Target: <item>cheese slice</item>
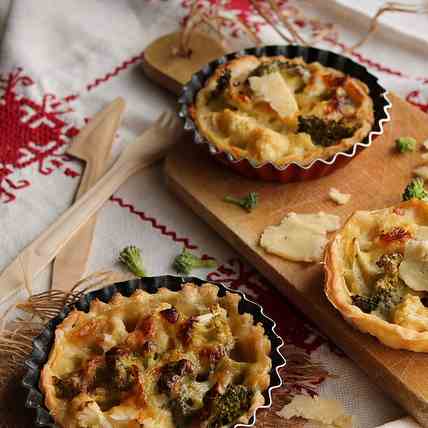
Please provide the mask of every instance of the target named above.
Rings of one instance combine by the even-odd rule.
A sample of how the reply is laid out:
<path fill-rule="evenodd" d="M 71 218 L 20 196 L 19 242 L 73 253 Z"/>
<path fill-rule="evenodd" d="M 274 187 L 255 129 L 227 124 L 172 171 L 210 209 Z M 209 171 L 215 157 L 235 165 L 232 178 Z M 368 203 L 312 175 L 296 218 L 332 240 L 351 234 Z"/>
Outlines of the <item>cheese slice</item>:
<path fill-rule="evenodd" d="M 404 257 L 399 267 L 399 275 L 408 287 L 416 291 L 428 291 L 428 241 L 426 240 L 421 241 L 415 240 L 408 240 L 405 246 Z"/>
<path fill-rule="evenodd" d="M 310 421 L 321 423 L 323 427 L 338 428 L 352 428 L 353 424 L 353 417 L 346 415 L 343 404 L 336 400 L 317 397 L 312 397 L 304 395 L 296 395 L 290 403 L 284 406 L 277 414 L 284 419 L 290 419 L 294 417 L 298 417 L 306 419 Z"/>
<path fill-rule="evenodd" d="M 291 213 L 286 216 L 279 225 L 267 227 L 260 238 L 260 244 L 267 252 L 292 261 L 316 262 L 321 260 L 327 240 L 327 232 L 337 230 L 340 226 L 340 218 L 336 216 L 326 214 L 321 212 L 317 214 L 301 214 Z"/>
<path fill-rule="evenodd" d="M 297 225 L 304 226 L 314 231 L 323 233 L 336 231 L 340 228 L 341 224 L 340 217 L 331 214 L 327 214 L 323 212 L 315 213 L 305 213 L 301 214 L 290 212 L 287 217 L 291 222 Z"/>
<path fill-rule="evenodd" d="M 249 78 L 250 87 L 258 99 L 265 101 L 283 118 L 289 117 L 298 111 L 298 106 L 292 89 L 287 84 L 279 72 L 274 72 L 259 77 L 253 76 Z"/>
<path fill-rule="evenodd" d="M 422 166 L 421 166 L 413 170 L 413 173 L 417 176 L 423 178 L 423 180 L 428 180 L 428 166 L 426 165 Z"/>
<path fill-rule="evenodd" d="M 329 194 L 330 199 L 337 203 L 339 205 L 344 205 L 350 201 L 351 195 L 340 192 L 338 189 L 334 188 L 330 188 L 329 192 L 328 196 Z"/>

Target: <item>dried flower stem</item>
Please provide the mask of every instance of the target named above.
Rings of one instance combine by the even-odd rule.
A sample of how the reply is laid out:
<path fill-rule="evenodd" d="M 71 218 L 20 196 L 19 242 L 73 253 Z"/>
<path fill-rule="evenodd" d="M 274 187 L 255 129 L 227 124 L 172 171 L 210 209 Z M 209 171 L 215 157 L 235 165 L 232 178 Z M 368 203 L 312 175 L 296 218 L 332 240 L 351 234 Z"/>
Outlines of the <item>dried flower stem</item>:
<path fill-rule="evenodd" d="M 423 6 L 416 4 L 409 4 L 394 2 L 388 2 L 381 6 L 371 20 L 370 26 L 368 31 L 366 35 L 362 37 L 362 39 L 349 48 L 351 52 L 358 48 L 362 46 L 378 28 L 379 24 L 379 20 L 382 15 L 388 12 L 408 13 L 417 14 L 428 14 L 428 6 Z"/>
<path fill-rule="evenodd" d="M 199 7 L 199 0 L 194 0 L 190 9 L 189 14 L 184 24 L 179 36 L 178 47 L 174 48 L 172 54 L 186 58 L 188 58 L 192 53 L 190 47 L 190 41 L 193 34 L 196 29 L 204 25 L 213 33 L 224 47 L 226 44 L 226 39 L 221 29 L 221 25 L 226 23 L 237 24 L 242 31 L 246 33 L 249 38 L 253 40 L 256 45 L 260 45 L 260 40 L 255 32 L 239 17 L 236 19 L 232 19 L 225 16 L 220 13 L 224 7 L 224 3 L 211 4 L 209 8 L 205 8 Z"/>
<path fill-rule="evenodd" d="M 293 40 L 288 36 L 281 31 L 276 24 L 272 19 L 259 5 L 257 0 L 250 0 L 251 4 L 258 13 L 273 29 L 279 36 L 289 43 L 293 43 Z"/>
<path fill-rule="evenodd" d="M 291 23 L 288 18 L 288 14 L 281 10 L 276 0 L 268 0 L 269 4 L 275 13 L 282 24 L 286 27 L 293 39 L 294 44 L 295 43 L 301 43 L 302 45 L 306 45 L 307 43 L 302 36 L 300 36 L 298 32 Z"/>

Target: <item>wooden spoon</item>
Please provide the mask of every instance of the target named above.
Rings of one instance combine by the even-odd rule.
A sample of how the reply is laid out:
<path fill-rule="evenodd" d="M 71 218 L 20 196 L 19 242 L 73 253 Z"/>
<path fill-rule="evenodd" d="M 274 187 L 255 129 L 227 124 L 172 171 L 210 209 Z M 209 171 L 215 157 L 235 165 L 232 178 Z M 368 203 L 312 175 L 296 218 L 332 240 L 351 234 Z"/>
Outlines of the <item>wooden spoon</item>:
<path fill-rule="evenodd" d="M 67 151 L 68 154 L 81 160 L 85 161 L 85 167 L 76 197 L 77 199 L 90 189 L 105 172 L 113 143 L 125 106 L 124 98 L 118 97 L 105 108 L 92 118 L 88 124 L 82 129 Z M 97 217 L 93 216 L 65 246 L 56 257 L 53 266 L 52 282 L 51 288 L 68 291 L 84 276 L 89 256 Z"/>

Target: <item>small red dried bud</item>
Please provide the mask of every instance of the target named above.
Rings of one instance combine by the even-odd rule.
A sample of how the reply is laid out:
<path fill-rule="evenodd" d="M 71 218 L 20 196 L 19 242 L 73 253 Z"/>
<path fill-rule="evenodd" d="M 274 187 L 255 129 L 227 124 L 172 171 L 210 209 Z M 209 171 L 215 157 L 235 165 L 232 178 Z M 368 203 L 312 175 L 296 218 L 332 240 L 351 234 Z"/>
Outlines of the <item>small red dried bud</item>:
<path fill-rule="evenodd" d="M 160 311 L 160 313 L 164 319 L 166 319 L 169 323 L 174 324 L 178 321 L 179 317 L 179 314 L 175 307 L 171 307 L 171 308 Z"/>
<path fill-rule="evenodd" d="M 386 242 L 401 241 L 406 240 L 411 238 L 411 236 L 410 232 L 401 227 L 395 227 L 395 228 L 388 232 L 380 234 L 380 239 Z"/>

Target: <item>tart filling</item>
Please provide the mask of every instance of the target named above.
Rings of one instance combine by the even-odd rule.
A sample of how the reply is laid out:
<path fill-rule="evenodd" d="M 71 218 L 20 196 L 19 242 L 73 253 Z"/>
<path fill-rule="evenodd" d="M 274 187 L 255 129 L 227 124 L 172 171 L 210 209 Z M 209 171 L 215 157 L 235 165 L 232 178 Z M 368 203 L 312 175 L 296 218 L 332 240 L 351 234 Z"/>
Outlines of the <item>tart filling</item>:
<path fill-rule="evenodd" d="M 41 376 L 41 388 L 45 394 L 46 404 L 57 424 L 64 428 L 169 427 L 228 427 L 235 423 L 248 421 L 255 409 L 264 403 L 262 392 L 268 388 L 270 379 L 270 342 L 260 324 L 254 325 L 252 315 L 238 313 L 239 295 L 231 293 L 219 298 L 217 286 L 210 284 L 201 285 L 185 284 L 181 291 L 175 292 L 162 288 L 153 295 L 138 289 L 130 298 L 117 293 L 108 304 L 93 300 L 89 313 L 74 310 L 56 329 L 55 342 Z"/>
<path fill-rule="evenodd" d="M 346 319 L 362 331 L 370 333 L 390 347 L 424 352 L 428 352 L 428 307 L 425 306 L 428 295 L 428 203 L 414 199 L 394 207 L 373 211 L 356 211 L 342 229 L 328 245 L 325 257 L 325 267 L 327 275 L 326 290 L 327 297 Z"/>
<path fill-rule="evenodd" d="M 197 95 L 192 115 L 200 132 L 204 136 L 219 149 L 230 153 L 238 158 L 247 158 L 257 163 L 271 162 L 280 165 L 295 162 L 305 165 L 318 158 L 328 159 L 340 151 L 345 151 L 356 143 L 362 141 L 369 132 L 374 122 L 373 105 L 367 86 L 362 82 L 337 70 L 323 66 L 316 62 L 307 64 L 301 58 L 289 59 L 283 56 L 269 57 L 243 56 L 218 67 Z"/>

